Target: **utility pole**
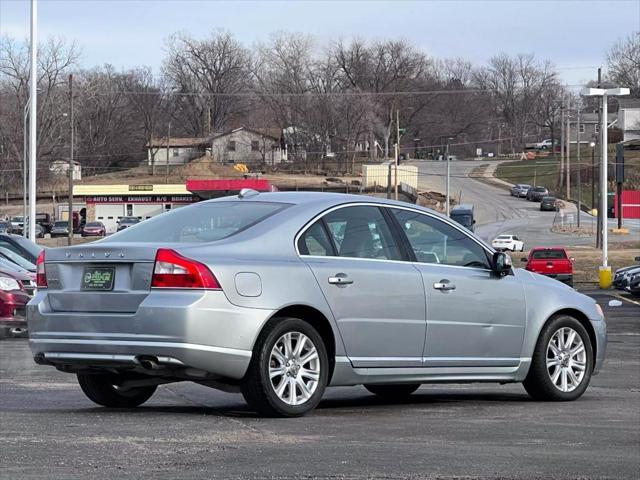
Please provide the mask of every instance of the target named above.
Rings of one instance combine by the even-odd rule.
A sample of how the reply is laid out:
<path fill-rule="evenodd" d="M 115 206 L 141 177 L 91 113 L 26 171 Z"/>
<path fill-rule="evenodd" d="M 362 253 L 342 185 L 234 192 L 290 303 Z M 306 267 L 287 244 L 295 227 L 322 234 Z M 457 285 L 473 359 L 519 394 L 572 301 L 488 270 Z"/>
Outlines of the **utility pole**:
<path fill-rule="evenodd" d="M 69 74 L 69 93 L 70 115 L 70 151 L 68 171 L 68 245 L 71 246 L 73 242 L 74 229 L 73 214 L 73 186 L 74 180 L 73 176 L 74 172 L 74 117 L 73 94 L 73 75 Z M 80 220 L 79 218 L 78 226 L 79 226 Z"/>
<path fill-rule="evenodd" d="M 565 166 L 566 170 L 566 197 L 568 201 L 571 197 L 570 186 L 570 170 L 571 172 L 570 163 L 570 141 L 571 137 L 570 128 L 570 117 L 571 119 L 570 110 L 570 97 L 568 97 L 567 100 L 566 130 L 566 162 Z"/>
<path fill-rule="evenodd" d="M 29 238 L 35 242 L 36 238 L 35 224 L 36 210 L 36 183 L 37 169 L 36 165 L 37 131 L 37 0 L 31 0 L 30 62 L 30 96 L 29 137 L 29 218 L 28 226 Z M 25 218 L 24 226 L 27 226 Z"/>
<path fill-rule="evenodd" d="M 169 152 L 170 148 L 171 123 L 172 122 L 169 122 L 168 127 L 167 139 L 166 160 L 165 181 L 166 184 L 168 184 L 169 170 L 169 162 L 170 156 Z"/>
<path fill-rule="evenodd" d="M 565 157 L 565 98 L 563 93 L 562 99 L 561 114 L 561 151 L 560 164 L 559 175 L 558 188 L 563 186 L 564 165 Z"/>
<path fill-rule="evenodd" d="M 446 215 L 449 216 L 450 214 L 450 144 L 451 138 L 448 138 L 446 148 Z"/>
<path fill-rule="evenodd" d="M 394 184 L 395 200 L 398 200 L 398 164 L 399 160 L 400 138 L 399 115 L 399 107 L 396 110 L 396 134 L 397 138 L 396 138 L 395 161 L 395 165 Z"/>
<path fill-rule="evenodd" d="M 581 204 L 581 158 L 580 135 L 580 106 L 578 103 L 577 108 L 577 125 L 576 129 L 577 149 L 577 210 L 577 226 L 580 230 Z"/>

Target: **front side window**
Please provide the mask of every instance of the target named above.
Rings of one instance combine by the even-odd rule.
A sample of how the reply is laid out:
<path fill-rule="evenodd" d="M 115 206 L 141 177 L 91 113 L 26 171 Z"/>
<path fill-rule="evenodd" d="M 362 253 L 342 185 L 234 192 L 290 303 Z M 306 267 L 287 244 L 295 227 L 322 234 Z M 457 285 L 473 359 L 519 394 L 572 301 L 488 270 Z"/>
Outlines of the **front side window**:
<path fill-rule="evenodd" d="M 490 269 L 490 263 L 485 249 L 465 233 L 441 220 L 413 211 L 397 209 L 390 209 L 399 223 L 409 242 L 418 262 L 425 263 L 435 263 L 449 265 Z"/>
<path fill-rule="evenodd" d="M 373 206 L 353 206 L 336 210 L 327 214 L 324 219 L 335 246 L 338 256 L 343 257 L 392 260 L 402 260 L 401 251 L 380 209 Z"/>

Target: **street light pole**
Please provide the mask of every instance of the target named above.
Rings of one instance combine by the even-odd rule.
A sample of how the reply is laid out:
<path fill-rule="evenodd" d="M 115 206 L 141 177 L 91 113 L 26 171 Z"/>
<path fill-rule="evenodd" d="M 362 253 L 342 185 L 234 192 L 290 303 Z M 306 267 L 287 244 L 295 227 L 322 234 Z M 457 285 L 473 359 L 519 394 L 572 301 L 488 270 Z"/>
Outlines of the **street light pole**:
<path fill-rule="evenodd" d="M 601 130 L 601 165 L 600 186 L 601 194 L 599 216 L 602 220 L 602 264 L 599 271 L 600 288 L 609 288 L 611 285 L 611 269 L 608 265 L 608 224 L 607 220 L 608 190 L 608 133 L 607 129 L 608 125 L 608 95 L 617 96 L 629 95 L 631 89 L 627 88 L 612 88 L 608 89 L 594 88 L 585 88 L 582 93 L 584 96 L 601 96 L 602 107 Z"/>
<path fill-rule="evenodd" d="M 36 240 L 35 222 L 36 218 L 36 179 L 37 173 L 36 164 L 37 132 L 37 27 L 37 0 L 31 0 L 30 72 L 30 96 L 29 135 L 29 218 L 28 225 L 29 237 L 32 241 Z M 26 218 L 24 224 L 26 228 Z"/>
<path fill-rule="evenodd" d="M 27 133 L 27 121 L 29 113 L 29 99 L 24 107 L 23 126 L 23 230 L 22 234 L 25 238 L 27 235 L 27 231 L 26 224 L 28 204 L 27 194 L 28 184 L 28 174 L 27 145 L 28 134 Z"/>

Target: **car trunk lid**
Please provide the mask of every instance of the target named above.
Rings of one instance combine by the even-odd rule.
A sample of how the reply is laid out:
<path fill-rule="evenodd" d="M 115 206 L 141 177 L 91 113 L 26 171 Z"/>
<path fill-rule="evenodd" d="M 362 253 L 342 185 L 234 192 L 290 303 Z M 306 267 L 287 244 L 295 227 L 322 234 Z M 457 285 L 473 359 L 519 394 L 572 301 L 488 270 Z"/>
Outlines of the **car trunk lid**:
<path fill-rule="evenodd" d="M 151 248 L 147 245 L 107 243 L 96 245 L 51 249 L 46 252 L 45 268 L 48 285 L 47 289 L 50 306 L 55 311 L 79 312 L 134 313 L 150 291 L 156 248 Z M 85 275 L 100 279 L 100 274 L 109 275 L 110 281 L 101 283 L 97 282 L 85 281 Z"/>

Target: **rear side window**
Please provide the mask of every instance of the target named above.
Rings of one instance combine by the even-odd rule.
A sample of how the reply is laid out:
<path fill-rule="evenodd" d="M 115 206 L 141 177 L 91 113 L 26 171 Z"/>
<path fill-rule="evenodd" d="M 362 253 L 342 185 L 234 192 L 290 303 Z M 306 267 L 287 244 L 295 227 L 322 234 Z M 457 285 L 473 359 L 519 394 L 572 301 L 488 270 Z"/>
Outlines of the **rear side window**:
<path fill-rule="evenodd" d="M 247 229 L 289 206 L 290 204 L 265 202 L 244 202 L 226 201 L 222 202 L 203 202 L 167 212 L 140 223 L 136 224 L 113 235 L 102 241 L 104 243 L 117 242 L 178 243 L 199 243 L 219 240 L 230 236 Z"/>
<path fill-rule="evenodd" d="M 324 227 L 321 219 L 308 228 L 300 238 L 298 242 L 298 249 L 301 255 L 322 256 L 333 256 L 334 254 L 333 247 Z"/>
<path fill-rule="evenodd" d="M 546 260 L 557 259 L 567 259 L 565 252 L 562 250 L 537 250 L 532 253 L 531 258 L 534 259 Z"/>

